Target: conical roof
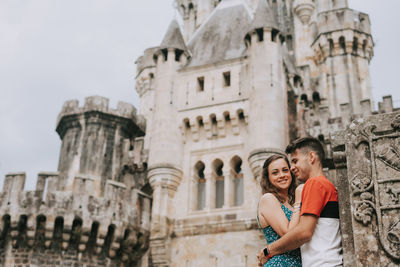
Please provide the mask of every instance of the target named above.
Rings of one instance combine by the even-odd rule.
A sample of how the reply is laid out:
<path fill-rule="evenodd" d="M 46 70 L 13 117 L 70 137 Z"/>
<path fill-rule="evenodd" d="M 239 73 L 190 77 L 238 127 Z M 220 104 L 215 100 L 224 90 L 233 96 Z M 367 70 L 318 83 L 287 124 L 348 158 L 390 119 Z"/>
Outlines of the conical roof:
<path fill-rule="evenodd" d="M 253 20 L 251 24 L 251 30 L 262 28 L 268 28 L 279 29 L 279 27 L 273 12 L 272 8 L 268 6 L 266 0 L 259 0 L 259 1 Z"/>
<path fill-rule="evenodd" d="M 179 25 L 176 20 L 172 20 L 172 21 L 169 26 L 168 30 L 160 46 L 160 49 L 171 48 L 173 48 L 178 49 L 183 51 L 187 51 L 187 48 L 184 41 Z"/>

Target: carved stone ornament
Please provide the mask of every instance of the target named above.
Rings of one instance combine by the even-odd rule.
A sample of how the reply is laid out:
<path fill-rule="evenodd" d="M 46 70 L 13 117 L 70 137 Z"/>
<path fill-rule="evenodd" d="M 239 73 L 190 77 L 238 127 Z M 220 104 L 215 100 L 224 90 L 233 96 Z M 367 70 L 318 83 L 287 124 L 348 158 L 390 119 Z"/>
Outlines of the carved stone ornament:
<path fill-rule="evenodd" d="M 379 128 L 373 123 L 367 121 L 355 122 L 350 128 L 349 134 L 347 138 L 348 145 L 346 153 L 357 155 L 355 164 L 357 172 L 349 182 L 350 187 L 353 198 L 353 216 L 356 221 L 365 226 L 369 226 L 376 216 L 379 240 L 385 252 L 392 258 L 398 260 L 400 259 L 400 163 L 400 151 L 399 147 L 400 141 L 400 114 L 389 120 L 390 128 L 379 126 Z M 384 168 L 385 165 L 390 168 Z"/>
<path fill-rule="evenodd" d="M 355 210 L 354 211 L 354 218 L 359 222 L 366 226 L 370 224 L 372 220 L 373 216 L 375 212 L 375 205 L 373 201 L 374 199 L 373 195 L 370 193 L 363 193 L 360 195 L 361 201 L 354 201 Z"/>
<path fill-rule="evenodd" d="M 398 130 L 400 129 L 400 114 L 396 116 L 395 117 L 392 122 L 391 125 L 393 129 Z"/>
<path fill-rule="evenodd" d="M 375 196 L 376 212 L 378 224 L 380 242 L 386 253 L 390 254 L 390 257 L 399 260 L 400 258 L 400 177 L 400 153 L 397 147 L 397 144 L 400 139 L 399 134 L 385 134 L 377 138 L 376 142 L 380 144 L 376 154 L 375 167 L 381 162 L 390 168 L 380 168 L 373 174 L 374 185 L 378 190 Z"/>
<path fill-rule="evenodd" d="M 390 147 L 383 148 L 377 156 L 378 158 L 388 166 L 398 171 L 400 171 L 400 153 L 397 148 L 393 146 L 388 146 Z"/>

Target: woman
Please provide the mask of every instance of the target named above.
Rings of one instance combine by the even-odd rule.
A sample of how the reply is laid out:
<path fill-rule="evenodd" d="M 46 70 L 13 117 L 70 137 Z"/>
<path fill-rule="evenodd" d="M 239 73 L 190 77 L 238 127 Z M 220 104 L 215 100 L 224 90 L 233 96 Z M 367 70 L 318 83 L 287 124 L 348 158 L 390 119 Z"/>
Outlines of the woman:
<path fill-rule="evenodd" d="M 287 157 L 277 154 L 268 158 L 265 162 L 263 167 L 262 176 L 260 184 L 262 189 L 263 195 L 260 200 L 259 204 L 257 217 L 260 229 L 261 228 L 268 243 L 274 242 L 293 228 L 299 222 L 300 214 L 300 206 L 302 185 L 296 188 L 296 181 L 290 170 L 290 166 Z M 301 266 L 300 250 L 298 249 L 274 257 L 265 263 L 264 267 L 271 266 L 292 266 L 294 267 Z"/>

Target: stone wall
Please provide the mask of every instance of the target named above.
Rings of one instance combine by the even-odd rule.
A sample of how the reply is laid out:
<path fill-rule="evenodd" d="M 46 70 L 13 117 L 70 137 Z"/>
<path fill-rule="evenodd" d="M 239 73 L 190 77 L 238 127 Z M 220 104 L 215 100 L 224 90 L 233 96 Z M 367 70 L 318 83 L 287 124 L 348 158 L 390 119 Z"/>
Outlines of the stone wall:
<path fill-rule="evenodd" d="M 337 183 L 339 195 L 341 225 L 344 256 L 344 266 L 399 266 L 400 262 L 400 149 L 400 112 L 376 115 L 353 121 L 345 131 L 335 133 L 332 137 L 332 146 L 337 175 Z"/>

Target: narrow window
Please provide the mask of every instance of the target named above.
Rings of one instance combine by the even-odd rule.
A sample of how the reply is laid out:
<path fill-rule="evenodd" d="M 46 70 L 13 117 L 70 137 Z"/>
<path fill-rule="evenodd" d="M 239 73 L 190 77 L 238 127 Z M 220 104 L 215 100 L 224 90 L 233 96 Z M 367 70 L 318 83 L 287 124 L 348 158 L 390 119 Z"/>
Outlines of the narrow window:
<path fill-rule="evenodd" d="M 293 51 L 293 42 L 292 37 L 291 35 L 287 35 L 286 40 L 287 47 L 289 51 Z"/>
<path fill-rule="evenodd" d="M 197 91 L 201 92 L 204 91 L 204 76 L 200 77 L 198 77 L 197 80 Z"/>
<path fill-rule="evenodd" d="M 358 46 L 358 39 L 355 37 L 354 36 L 352 50 L 353 54 L 357 55 L 355 54 L 357 54 Z"/>
<path fill-rule="evenodd" d="M 278 40 L 276 40 L 279 33 L 279 31 L 274 29 L 273 29 L 271 33 L 271 40 L 272 42 L 276 42 Z"/>
<path fill-rule="evenodd" d="M 224 177 L 219 176 L 219 177 L 216 178 L 216 208 L 222 208 L 224 203 Z"/>
<path fill-rule="evenodd" d="M 329 56 L 333 56 L 334 52 L 333 54 L 334 48 L 334 43 L 332 39 L 330 39 L 328 40 L 329 44 Z"/>
<path fill-rule="evenodd" d="M 199 161 L 195 166 L 195 172 L 197 183 L 197 210 L 204 210 L 206 202 L 206 197 L 205 199 L 206 191 L 205 193 L 206 185 L 206 180 L 204 174 L 204 172 L 205 166 L 203 162 Z"/>
<path fill-rule="evenodd" d="M 258 41 L 261 42 L 264 40 L 264 32 L 262 28 L 258 29 L 256 29 L 256 32 L 258 37 Z"/>
<path fill-rule="evenodd" d="M 205 198 L 205 190 L 206 180 L 204 179 L 199 179 L 198 186 L 198 197 L 197 202 L 198 200 L 197 206 L 197 210 L 204 210 L 205 206 L 206 199 Z"/>
<path fill-rule="evenodd" d="M 339 43 L 341 48 L 343 52 L 343 54 L 346 54 L 346 46 L 345 39 L 342 35 L 339 39 Z"/>
<path fill-rule="evenodd" d="M 213 166 L 215 177 L 215 208 L 222 208 L 224 204 L 224 184 L 223 167 L 223 163 L 221 160 L 217 159 L 216 161 L 215 159 Z"/>
<path fill-rule="evenodd" d="M 211 114 L 210 116 L 211 120 L 211 128 L 212 136 L 216 136 L 218 135 L 217 128 L 217 120 L 215 114 Z"/>
<path fill-rule="evenodd" d="M 365 57 L 366 55 L 366 50 L 367 44 L 367 40 L 364 40 L 362 45 L 362 49 L 364 54 Z"/>
<path fill-rule="evenodd" d="M 229 87 L 231 84 L 231 78 L 230 71 L 226 72 L 224 72 L 223 75 L 224 86 L 227 87 Z"/>
<path fill-rule="evenodd" d="M 242 170 L 242 160 L 237 156 L 235 156 L 231 161 L 232 175 L 233 173 L 233 179 L 234 185 L 233 183 L 234 191 L 234 206 L 240 206 L 243 204 L 244 200 L 244 182 Z"/>

